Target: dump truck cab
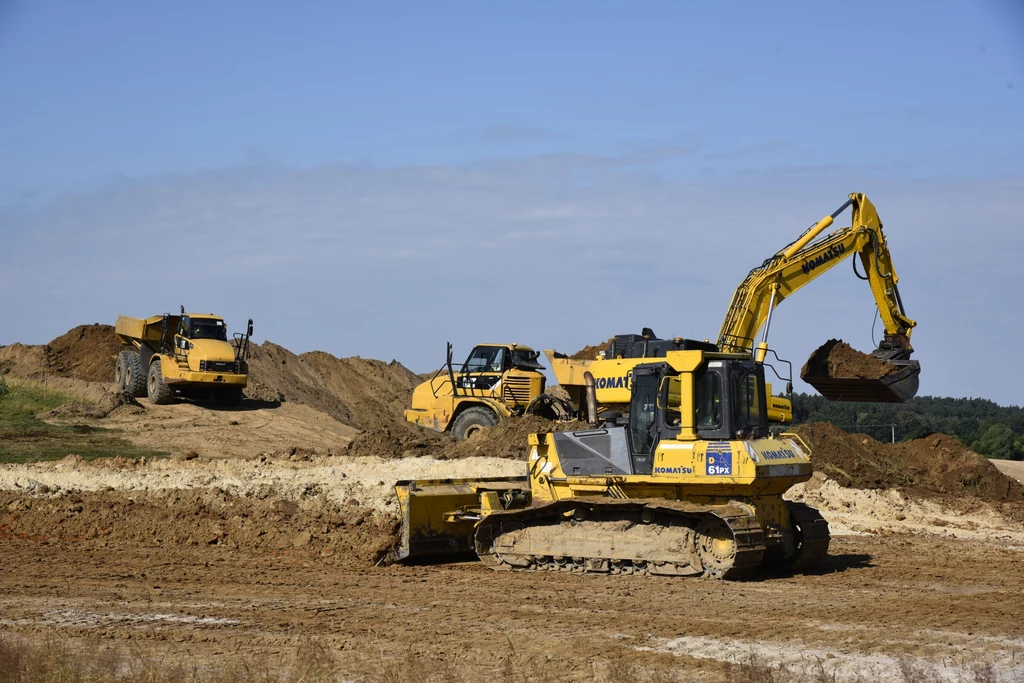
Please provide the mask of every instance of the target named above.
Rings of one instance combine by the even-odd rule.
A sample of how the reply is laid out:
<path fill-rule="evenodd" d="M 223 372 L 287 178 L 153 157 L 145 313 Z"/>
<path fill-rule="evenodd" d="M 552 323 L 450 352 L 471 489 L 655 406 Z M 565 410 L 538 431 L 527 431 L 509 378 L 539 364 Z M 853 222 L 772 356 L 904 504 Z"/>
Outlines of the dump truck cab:
<path fill-rule="evenodd" d="M 446 364 L 413 391 L 412 407 L 405 411 L 405 420 L 435 431 L 449 432 L 457 439 L 468 438 L 481 429 L 496 425 L 500 419 L 525 413 L 533 402 L 544 394 L 545 378 L 537 359 L 540 353 L 529 347 L 517 344 L 488 343 L 475 346 L 460 367 L 452 364 L 452 345 L 448 345 Z"/>

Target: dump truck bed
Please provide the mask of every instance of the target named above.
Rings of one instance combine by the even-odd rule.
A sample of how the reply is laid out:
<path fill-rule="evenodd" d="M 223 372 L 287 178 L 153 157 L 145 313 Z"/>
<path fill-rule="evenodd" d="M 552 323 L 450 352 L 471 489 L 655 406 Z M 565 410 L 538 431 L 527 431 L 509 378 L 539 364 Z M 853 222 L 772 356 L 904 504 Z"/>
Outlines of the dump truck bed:
<path fill-rule="evenodd" d="M 122 343 L 130 344 L 134 341 L 158 342 L 161 338 L 164 316 L 158 315 L 143 319 L 126 316 L 119 316 L 115 325 L 115 334 Z M 177 330 L 180 319 L 180 316 L 170 314 L 167 318 L 167 330 Z"/>

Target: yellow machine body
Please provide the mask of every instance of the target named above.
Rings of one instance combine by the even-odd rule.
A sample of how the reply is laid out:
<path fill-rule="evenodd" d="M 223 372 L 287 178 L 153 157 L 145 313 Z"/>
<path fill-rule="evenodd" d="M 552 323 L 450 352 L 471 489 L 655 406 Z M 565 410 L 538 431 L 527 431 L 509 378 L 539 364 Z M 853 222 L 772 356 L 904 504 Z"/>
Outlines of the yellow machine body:
<path fill-rule="evenodd" d="M 123 346 L 115 367 L 115 381 L 121 389 L 129 391 L 137 396 L 146 396 L 158 403 L 167 403 L 177 396 L 193 398 L 211 398 L 221 405 L 232 405 L 241 400 L 242 391 L 247 383 L 248 340 L 252 330 L 252 320 L 246 333 L 235 335 L 234 343 L 228 340 L 226 325 L 222 317 L 210 314 L 194 314 L 182 312 L 178 315 L 167 314 L 143 318 L 119 316 L 115 325 L 115 334 Z"/>
<path fill-rule="evenodd" d="M 493 426 L 501 419 L 523 414 L 534 400 L 544 394 L 545 378 L 536 362 L 537 352 L 526 346 L 514 344 L 480 344 L 475 347 L 466 362 L 457 369 L 451 365 L 450 350 L 448 364 L 414 389 L 411 407 L 404 412 L 406 421 L 435 431 L 450 432 L 458 439 L 468 438 L 479 428 Z"/>
<path fill-rule="evenodd" d="M 565 390 L 576 405 L 581 406 L 585 404 L 584 397 L 587 385 L 586 374 L 590 372 L 594 381 L 597 402 L 601 411 L 623 409 L 630 403 L 632 371 L 636 366 L 649 363 L 657 359 L 651 357 L 629 358 L 616 358 L 572 359 L 552 349 L 543 349 L 558 384 Z M 792 422 L 792 403 L 789 398 L 772 395 L 772 384 L 766 383 L 766 390 L 768 397 L 768 421 L 777 424 L 787 424 Z"/>
<path fill-rule="evenodd" d="M 827 524 L 813 508 L 783 500 L 782 493 L 811 477 L 810 449 L 795 435 L 769 432 L 762 366 L 745 355 L 678 350 L 634 367 L 629 424 L 604 423 L 585 430 L 530 435 L 524 477 L 477 479 L 404 481 L 395 486 L 403 516 L 402 540 L 395 559 L 442 558 L 472 553 L 493 569 L 556 569 L 585 572 L 640 573 L 678 576 L 703 575 L 715 578 L 743 576 L 763 565 L 796 568 L 812 565 L 826 556 L 829 540 Z"/>

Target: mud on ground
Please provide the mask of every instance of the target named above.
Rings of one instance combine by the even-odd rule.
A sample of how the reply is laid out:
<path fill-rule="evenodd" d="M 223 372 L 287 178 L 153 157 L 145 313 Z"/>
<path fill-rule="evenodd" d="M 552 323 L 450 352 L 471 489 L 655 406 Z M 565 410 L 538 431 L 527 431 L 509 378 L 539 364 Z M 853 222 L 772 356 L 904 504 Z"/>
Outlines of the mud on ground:
<path fill-rule="evenodd" d="M 945 681 L 974 663 L 990 663 L 1005 679 L 1024 675 L 1024 626 L 1019 619 L 1019 574 L 1024 534 L 1002 539 L 1007 530 L 979 525 L 967 536 L 863 530 L 834 540 L 830 558 L 813 573 L 736 582 L 570 574 L 495 572 L 477 563 L 412 566 L 374 566 L 394 532 L 392 509 L 380 493 L 398 478 L 415 478 L 435 471 L 474 476 L 505 474 L 522 463 L 495 458 L 438 462 L 428 457 L 388 461 L 281 454 L 257 460 L 68 461 L 1 468 L 0 494 L 0 632 L 32 638 L 91 638 L 111 646 L 174 648 L 211 663 L 226 652 L 284 656 L 310 640 L 328 649 L 353 680 L 379 680 L 382 672 L 408 661 L 437 680 L 728 680 L 730 667 L 756 654 L 761 663 L 781 663 L 808 681 L 822 662 L 829 680 L 899 680 L 903 660 Z M 824 511 L 835 529 L 852 523 L 845 506 Z M 365 674 L 365 660 L 375 661 L 377 675 Z M 853 495 L 868 496 L 878 492 L 839 488 Z"/>

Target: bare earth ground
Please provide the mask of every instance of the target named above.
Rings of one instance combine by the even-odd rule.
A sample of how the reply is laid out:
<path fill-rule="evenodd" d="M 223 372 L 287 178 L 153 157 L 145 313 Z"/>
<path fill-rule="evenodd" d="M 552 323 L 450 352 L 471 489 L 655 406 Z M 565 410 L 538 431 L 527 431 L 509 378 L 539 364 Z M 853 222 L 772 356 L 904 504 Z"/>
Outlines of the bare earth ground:
<path fill-rule="evenodd" d="M 344 551 L 345 539 L 382 533 L 367 520 L 322 524 L 332 510 L 393 512 L 389 487 L 398 478 L 520 473 L 519 462 L 486 458 L 439 462 L 429 457 L 388 461 L 371 458 L 280 456 L 255 459 L 85 463 L 79 460 L 0 467 L 0 630 L 31 637 L 96 638 L 112 647 L 141 643 L 212 661 L 225 653 L 288 656 L 301 643 L 316 640 L 357 672 L 369 656 L 384 662 L 414 658 L 425 671 L 445 671 L 458 680 L 474 680 L 506 671 L 510 661 L 539 680 L 590 680 L 596 672 L 639 671 L 690 680 L 725 680 L 727 662 L 763 661 L 784 663 L 791 672 L 811 675 L 819 665 L 843 680 L 902 680 L 896 669 L 907 660 L 944 680 L 964 680 L 962 663 L 991 662 L 1005 681 L 1024 678 L 1024 608 L 1019 591 L 1024 555 L 1024 530 L 987 509 L 965 516 L 887 493 L 840 489 L 827 480 L 795 490 L 794 496 L 821 505 L 837 532 L 829 561 L 813 574 L 738 582 L 495 572 L 477 564 L 377 567 L 366 551 Z M 244 535 L 240 516 L 288 533 L 262 545 Z M 294 517 L 259 517 L 253 505 L 283 506 L 292 500 Z M 217 518 L 226 530 L 208 537 L 200 532 L 206 518 Z M 211 502 L 214 494 L 222 499 L 225 513 Z M 881 515 L 882 506 L 900 511 Z"/>

